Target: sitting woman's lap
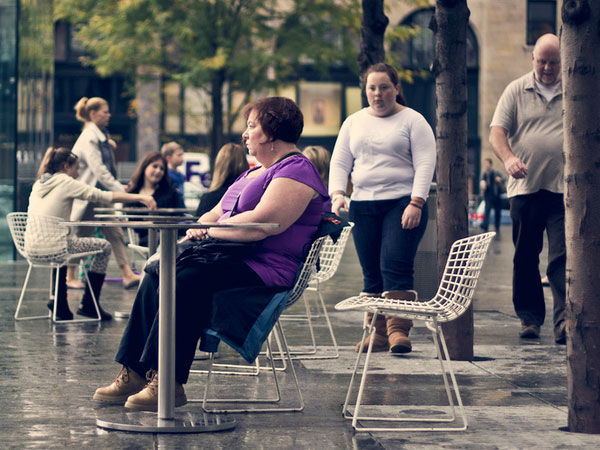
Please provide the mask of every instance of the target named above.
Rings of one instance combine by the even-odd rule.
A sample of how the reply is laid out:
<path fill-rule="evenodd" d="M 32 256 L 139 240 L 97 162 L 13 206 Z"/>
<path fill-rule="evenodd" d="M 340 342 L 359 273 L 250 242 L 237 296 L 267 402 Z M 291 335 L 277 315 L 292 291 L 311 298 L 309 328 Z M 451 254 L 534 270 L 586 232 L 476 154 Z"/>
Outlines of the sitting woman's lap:
<path fill-rule="evenodd" d="M 212 294 L 216 291 L 241 287 L 263 285 L 261 278 L 245 264 L 240 261 L 229 260 L 208 264 L 177 268 L 176 283 L 176 379 L 179 383 L 186 383 L 201 332 L 207 326 L 211 315 Z M 115 359 L 122 364 L 129 366 L 142 375 L 145 370 L 158 368 L 158 276 L 146 274 L 137 293 L 131 315 Z"/>

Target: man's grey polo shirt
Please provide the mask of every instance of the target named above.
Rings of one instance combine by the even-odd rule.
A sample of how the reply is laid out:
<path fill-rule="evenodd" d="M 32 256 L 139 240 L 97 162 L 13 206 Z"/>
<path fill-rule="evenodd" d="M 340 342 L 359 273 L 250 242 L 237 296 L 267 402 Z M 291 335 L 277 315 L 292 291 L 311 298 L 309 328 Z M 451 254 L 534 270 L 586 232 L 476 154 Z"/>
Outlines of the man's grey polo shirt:
<path fill-rule="evenodd" d="M 501 96 L 492 119 L 490 126 L 499 126 L 507 130 L 508 143 L 512 151 L 528 167 L 528 175 L 520 180 L 509 176 L 507 187 L 507 197 L 535 193 L 542 189 L 557 193 L 563 193 L 563 175 L 564 167 L 563 146 L 562 91 L 561 86 L 549 102 L 539 92 L 534 82 L 533 71 L 515 80 L 508 85 Z"/>

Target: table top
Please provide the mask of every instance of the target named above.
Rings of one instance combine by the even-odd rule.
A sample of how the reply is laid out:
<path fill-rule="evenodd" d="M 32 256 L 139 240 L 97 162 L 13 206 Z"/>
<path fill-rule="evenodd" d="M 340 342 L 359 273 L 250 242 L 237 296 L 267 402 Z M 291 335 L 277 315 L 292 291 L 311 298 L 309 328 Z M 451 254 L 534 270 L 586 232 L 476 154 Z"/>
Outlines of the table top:
<path fill-rule="evenodd" d="M 140 220 L 173 221 L 193 221 L 199 218 L 188 214 L 182 215 L 160 215 L 128 214 L 95 214 L 94 219 L 111 219 L 127 221 L 132 219 L 136 220 Z"/>
<path fill-rule="evenodd" d="M 191 209 L 185 208 L 158 208 L 152 209 L 145 207 L 95 207 L 94 210 L 96 212 L 106 213 L 115 212 L 134 213 L 139 214 L 162 214 L 185 213 L 193 213 L 196 211 Z"/>
<path fill-rule="evenodd" d="M 281 224 L 273 223 L 202 223 L 194 221 L 181 221 L 175 223 L 140 221 L 97 221 L 92 220 L 88 221 L 76 221 L 72 222 L 68 221 L 61 222 L 61 224 L 66 226 L 87 227 L 119 227 L 128 228 L 151 229 L 188 229 L 192 228 L 196 229 L 213 228 L 278 228 Z"/>

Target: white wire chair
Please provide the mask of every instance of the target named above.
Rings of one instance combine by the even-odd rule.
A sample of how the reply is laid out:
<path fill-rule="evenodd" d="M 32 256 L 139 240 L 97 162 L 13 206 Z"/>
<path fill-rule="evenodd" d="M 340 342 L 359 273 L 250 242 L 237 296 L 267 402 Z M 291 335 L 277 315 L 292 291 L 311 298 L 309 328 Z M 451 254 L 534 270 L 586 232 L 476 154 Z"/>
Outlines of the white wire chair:
<path fill-rule="evenodd" d="M 272 330 L 280 337 L 279 343 L 281 353 L 290 369 L 297 398 L 297 406 L 284 407 L 280 406 L 272 406 L 236 408 L 224 408 L 210 407 L 211 404 L 280 404 L 282 399 L 280 386 L 277 374 L 277 370 L 272 355 L 269 339 L 266 340 L 268 358 L 270 362 L 269 370 L 274 378 L 275 394 L 272 398 L 259 398 L 255 397 L 249 398 L 222 398 L 209 396 L 214 374 L 213 367 L 218 365 L 214 362 L 214 353 L 210 355 L 208 373 L 201 406 L 205 412 L 216 413 L 274 412 L 298 412 L 304 410 L 304 401 L 300 389 L 297 376 L 283 329 L 278 317 Z M 300 269 L 294 285 L 288 294 L 284 309 L 289 307 L 301 297 L 309 282 L 320 252 L 326 237 L 320 237 L 314 241 L 304 262 Z M 219 364 L 220 368 L 228 365 Z M 193 399 L 189 402 L 200 402 Z M 230 375 L 241 374 L 231 372 Z M 228 367 L 240 367 L 232 365 Z"/>
<path fill-rule="evenodd" d="M 331 237 L 327 237 L 320 252 L 318 270 L 313 273 L 306 290 L 316 292 L 317 296 L 316 307 L 316 314 L 312 313 L 310 302 L 305 294 L 303 297 L 306 314 L 286 314 L 281 316 L 280 320 L 285 321 L 306 321 L 308 329 L 310 335 L 311 343 L 307 350 L 291 347 L 290 350 L 294 359 L 335 359 L 339 357 L 339 350 L 329 315 L 321 291 L 321 285 L 332 278 L 335 274 L 338 268 L 351 231 L 355 223 L 349 222 L 349 226 L 344 227 L 336 242 L 331 239 Z M 317 354 L 318 350 L 313 325 L 313 319 L 317 319 L 321 317 L 322 314 L 326 322 L 333 347 L 333 354 Z"/>
<path fill-rule="evenodd" d="M 139 237 L 133 228 L 127 228 L 128 242 L 127 247 L 129 248 L 136 254 L 145 260 L 147 260 L 149 256 L 149 249 L 147 246 L 143 246 L 139 245 Z"/>
<path fill-rule="evenodd" d="M 468 422 L 440 324 L 460 317 L 470 306 L 473 295 L 490 242 L 496 233 L 490 232 L 458 240 L 452 245 L 438 290 L 434 298 L 427 301 L 416 301 L 368 297 L 351 297 L 337 304 L 335 308 L 339 310 L 360 310 L 374 315 L 370 325 L 364 326 L 361 344 L 362 348 L 368 331 L 371 336 L 364 364 L 357 397 L 353 412 L 349 410 L 352 390 L 362 353 L 358 353 L 342 411 L 344 418 L 352 420 L 352 425 L 357 432 L 409 431 L 463 431 L 467 429 Z M 441 367 L 441 371 L 448 400 L 448 410 L 445 414 L 434 417 L 416 416 L 397 417 L 383 416 L 365 416 L 360 414 L 365 387 L 369 378 L 367 374 L 373 345 L 375 330 L 374 323 L 378 315 L 392 316 L 408 319 L 424 320 L 428 329 L 432 332 L 433 342 Z M 380 427 L 359 425 L 359 421 L 376 421 L 445 424 L 445 426 L 399 427 Z M 459 421 L 455 411 L 455 404 L 448 377 L 449 373 L 460 417 Z M 367 405 L 371 408 L 376 405 Z"/>
<path fill-rule="evenodd" d="M 48 318 L 57 323 L 68 323 L 97 322 L 101 320 L 99 308 L 88 278 L 86 268 L 84 271 L 98 317 L 92 318 L 65 320 L 57 319 L 57 303 L 59 280 L 58 275 L 53 287 L 52 277 L 50 277 L 50 296 L 54 301 L 53 310 L 45 315 L 36 315 L 24 316 L 20 315 L 21 308 L 30 277 L 33 268 L 48 268 L 52 271 L 56 270 L 74 260 L 78 260 L 101 252 L 101 249 L 73 254 L 68 252 L 67 245 L 68 228 L 60 223 L 64 219 L 56 217 L 16 212 L 7 214 L 7 220 L 13 241 L 17 250 L 27 261 L 29 265 L 14 316 L 15 320 L 31 320 Z"/>

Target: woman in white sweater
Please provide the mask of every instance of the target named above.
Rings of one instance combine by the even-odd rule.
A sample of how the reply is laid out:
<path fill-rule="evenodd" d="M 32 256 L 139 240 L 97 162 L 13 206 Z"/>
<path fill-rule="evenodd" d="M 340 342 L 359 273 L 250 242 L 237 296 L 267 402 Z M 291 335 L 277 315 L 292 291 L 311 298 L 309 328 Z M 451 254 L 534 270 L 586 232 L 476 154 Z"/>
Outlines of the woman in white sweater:
<path fill-rule="evenodd" d="M 116 167 L 113 152 L 116 145 L 109 136 L 106 128 L 111 116 L 108 104 L 104 99 L 97 97 L 90 98 L 82 97 L 75 106 L 76 118 L 84 123 L 82 132 L 75 143 L 72 151 L 79 159 L 81 171 L 79 181 L 105 191 L 124 192 L 124 187 L 116 178 Z M 134 273 L 131 268 L 123 233 L 121 228 L 102 228 L 105 238 L 109 241 L 122 276 L 124 288 L 136 287 L 139 283 L 140 276 Z M 93 218 L 94 202 L 83 200 L 76 200 L 73 205 L 71 220 L 87 220 Z M 75 277 L 72 269 L 68 275 L 68 285 L 74 287 L 81 287 Z M 77 230 L 77 234 L 82 237 L 88 237 L 94 231 L 90 228 L 82 228 Z"/>
<path fill-rule="evenodd" d="M 427 220 L 427 199 L 435 167 L 436 149 L 433 131 L 422 115 L 406 106 L 396 69 L 386 64 L 378 63 L 367 69 L 362 80 L 369 106 L 349 116 L 342 126 L 335 145 L 330 165 L 329 187 L 333 211 L 338 215 L 341 208 L 348 209 L 345 195 L 349 175 L 353 186 L 348 217 L 355 223 L 353 235 L 364 278 L 363 295 L 410 299 L 416 295 L 413 290 L 413 266 L 418 245 L 425 231 Z M 406 353 L 412 350 L 408 336 L 413 321 L 380 316 L 377 320 L 373 351 L 389 351 L 393 353 Z M 356 351 L 366 351 L 369 339 L 362 348 L 357 344 Z"/>
<path fill-rule="evenodd" d="M 77 157 L 67 148 L 48 148 L 41 165 L 29 199 L 28 214 L 33 225 L 36 215 L 60 217 L 68 222 L 72 212 L 72 206 L 75 199 L 93 202 L 127 202 L 140 201 L 150 208 L 155 208 L 156 204 L 152 196 L 100 190 L 76 179 L 78 176 L 79 162 Z M 99 249 L 103 252 L 95 255 L 88 276 L 95 297 L 98 302 L 111 251 L 111 245 L 104 239 L 89 237 L 77 237 L 68 233 L 67 238 L 68 252 L 74 253 Z M 63 320 L 69 320 L 73 318 L 67 302 L 66 267 L 61 267 L 58 272 L 59 284 L 57 303 L 57 317 Z M 33 251 L 43 251 L 44 243 L 48 239 L 36 227 L 28 225 L 25 237 L 25 246 Z M 87 284 L 77 313 L 84 316 L 96 316 L 89 287 Z M 102 320 L 109 320 L 113 317 L 100 307 Z M 47 304 L 50 309 L 54 306 L 52 301 Z"/>

